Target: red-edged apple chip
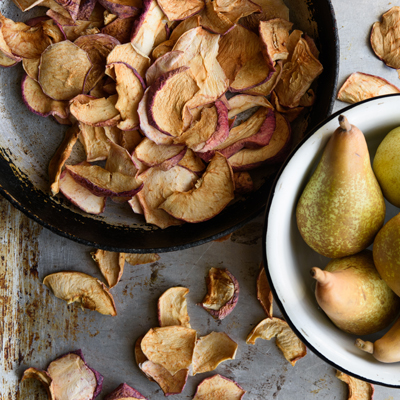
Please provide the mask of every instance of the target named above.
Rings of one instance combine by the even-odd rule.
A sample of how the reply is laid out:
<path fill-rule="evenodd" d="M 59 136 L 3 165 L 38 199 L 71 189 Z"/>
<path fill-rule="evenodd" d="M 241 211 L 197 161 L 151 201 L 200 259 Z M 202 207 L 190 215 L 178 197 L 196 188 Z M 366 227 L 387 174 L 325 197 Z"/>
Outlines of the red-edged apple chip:
<path fill-rule="evenodd" d="M 218 374 L 211 377 L 204 379 L 198 386 L 193 400 L 212 400 L 216 399 L 221 400 L 241 400 L 244 395 L 246 391 L 242 389 L 240 385 L 233 381 Z"/>
<path fill-rule="evenodd" d="M 122 276 L 124 268 L 125 260 L 125 253 L 112 252 L 99 249 L 95 252 L 91 253 L 93 259 L 98 266 L 110 289 L 118 283 Z"/>
<path fill-rule="evenodd" d="M 257 298 L 261 304 L 262 307 L 266 313 L 269 318 L 273 318 L 273 297 L 266 274 L 263 263 L 260 263 L 260 270 L 257 279 Z"/>
<path fill-rule="evenodd" d="M 28 379 L 34 379 L 38 381 L 42 384 L 46 391 L 48 396 L 48 400 L 55 400 L 53 386 L 52 379 L 49 374 L 45 371 L 39 370 L 33 367 L 29 368 L 24 371 L 22 379 L 21 378 L 21 383 Z"/>
<path fill-rule="evenodd" d="M 77 302 L 84 308 L 97 311 L 101 314 L 115 316 L 117 315 L 113 298 L 111 294 L 102 282 L 92 276 L 79 272 L 65 271 L 63 272 L 53 273 L 44 278 L 43 284 L 50 288 L 55 296 L 70 303 Z"/>
<path fill-rule="evenodd" d="M 191 149 L 187 149 L 187 150 L 184 157 L 179 161 L 178 165 L 189 170 L 197 175 L 201 175 L 204 171 L 206 168 L 205 164 L 203 162 Z"/>
<path fill-rule="evenodd" d="M 107 10 L 113 14 L 117 15 L 120 18 L 127 18 L 136 16 L 140 13 L 140 9 L 142 5 L 140 0 L 98 0 L 101 5 Z"/>
<path fill-rule="evenodd" d="M 189 289 L 182 287 L 172 287 L 163 293 L 160 297 L 158 301 L 158 314 L 159 324 L 161 327 L 168 326 L 172 326 L 177 325 L 186 327 L 191 329 L 190 323 L 190 319 L 187 310 L 187 302 L 185 297 L 189 291 Z"/>
<path fill-rule="evenodd" d="M 294 333 L 286 322 L 281 319 L 273 317 L 274 318 L 267 318 L 262 321 L 251 331 L 246 340 L 246 344 L 255 344 L 256 339 L 261 338 L 265 340 L 269 340 L 276 336 L 276 344 L 283 354 L 286 359 L 294 366 L 298 360 L 304 357 L 307 353 L 306 347 Z"/>
<path fill-rule="evenodd" d="M 336 372 L 336 377 L 348 385 L 348 400 L 373 400 L 374 394 L 374 385 L 355 378 L 348 375 L 338 370 Z"/>
<path fill-rule="evenodd" d="M 243 94 L 232 97 L 228 102 L 230 107 L 228 114 L 228 118 L 232 118 L 240 113 L 252 108 L 259 106 L 272 109 L 273 107 L 269 101 L 263 96 L 255 96 Z"/>
<path fill-rule="evenodd" d="M 211 268 L 207 277 L 206 276 L 207 294 L 200 305 L 212 315 L 216 319 L 222 320 L 234 310 L 239 298 L 239 284 L 235 277 L 226 269 Z"/>
<path fill-rule="evenodd" d="M 129 18 L 117 18 L 107 25 L 101 29 L 101 33 L 109 35 L 115 38 L 122 44 L 128 43 L 130 40 L 131 31 L 132 31 L 135 19 L 133 16 Z M 114 15 L 113 13 L 109 15 Z"/>
<path fill-rule="evenodd" d="M 38 80 L 40 58 L 36 58 L 38 59 L 23 59 L 22 62 L 23 69 L 24 69 L 26 73 L 29 77 L 37 82 Z"/>
<path fill-rule="evenodd" d="M 167 17 L 169 21 L 178 21 L 183 20 L 191 16 L 200 12 L 204 8 L 205 4 L 203 0 L 188 0 L 184 1 L 180 0 L 157 0 L 160 7 L 164 13 Z"/>
<path fill-rule="evenodd" d="M 222 13 L 215 10 L 215 2 L 209 0 L 205 0 L 205 7 L 199 15 L 200 19 L 200 25 L 205 29 L 213 33 L 218 34 L 224 35 L 231 29 L 234 27 L 234 23 L 232 23 L 230 19 Z"/>
<path fill-rule="evenodd" d="M 154 253 L 146 253 L 140 254 L 130 253 L 126 253 L 126 257 L 125 259 L 129 264 L 133 266 L 143 264 L 152 263 L 157 261 L 161 258 L 158 254 Z"/>
<path fill-rule="evenodd" d="M 225 332 L 212 332 L 211 333 L 198 339 L 195 348 L 193 358 L 193 375 L 215 370 L 219 364 L 227 360 L 235 359 L 236 352 L 238 347 L 237 343 L 230 338 Z"/>
<path fill-rule="evenodd" d="M 146 398 L 140 393 L 135 389 L 125 383 L 122 383 L 115 389 L 104 398 L 104 400 L 146 400 Z"/>
<path fill-rule="evenodd" d="M 216 0 L 214 7 L 216 11 L 223 13 L 223 15 L 227 17 L 231 22 L 236 24 L 241 18 L 261 11 L 261 7 L 253 1 L 249 0 L 236 0 L 232 1 L 222 0 Z"/>
<path fill-rule="evenodd" d="M 205 221 L 220 213 L 229 203 L 234 197 L 234 191 L 233 172 L 228 162 L 224 156 L 217 152 L 211 161 L 202 177 L 196 182 L 196 186 L 191 190 L 187 192 L 174 192 L 158 207 L 172 216 L 180 220 L 193 223 Z"/>
<path fill-rule="evenodd" d="M 248 95 L 263 96 L 267 96 L 271 94 L 271 93 L 275 88 L 281 77 L 282 71 L 282 63 L 283 62 L 279 61 L 274 65 L 275 71 L 273 73 L 266 82 L 252 88 L 243 91 L 243 93 L 250 94 Z"/>

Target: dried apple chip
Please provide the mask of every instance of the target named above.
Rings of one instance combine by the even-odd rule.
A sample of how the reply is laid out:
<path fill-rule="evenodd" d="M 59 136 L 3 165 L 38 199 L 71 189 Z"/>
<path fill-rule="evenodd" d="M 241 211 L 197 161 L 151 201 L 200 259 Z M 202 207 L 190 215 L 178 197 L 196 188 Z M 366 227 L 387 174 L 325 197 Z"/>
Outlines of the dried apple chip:
<path fill-rule="evenodd" d="M 110 289 L 117 285 L 122 276 L 124 270 L 125 258 L 125 253 L 121 253 L 102 250 L 99 249 L 91 253 L 93 259 L 98 266 Z"/>
<path fill-rule="evenodd" d="M 302 97 L 299 102 L 299 106 L 297 107 L 292 108 L 283 106 L 280 104 L 279 99 L 275 93 L 273 91 L 270 97 L 271 102 L 274 104 L 276 111 L 283 115 L 288 122 L 291 122 L 298 118 L 304 109 L 304 107 L 300 105 L 305 97 L 306 95 L 302 96 Z"/>
<path fill-rule="evenodd" d="M 191 149 L 187 149 L 187 150 L 184 157 L 179 161 L 178 165 L 189 170 L 190 171 L 198 175 L 202 174 L 206 168 L 205 164 L 203 162 Z"/>
<path fill-rule="evenodd" d="M 1 47 L 0 49 L 0 67 L 7 68 L 12 67 L 18 64 L 21 60 L 21 58 L 17 57 L 10 57 L 2 51 L 1 52 Z"/>
<path fill-rule="evenodd" d="M 253 1 L 249 0 L 216 0 L 214 6 L 215 10 L 224 14 L 231 22 L 236 24 L 241 18 L 261 11 L 261 7 Z"/>
<path fill-rule="evenodd" d="M 380 77 L 368 74 L 357 72 L 355 72 L 348 77 L 340 89 L 337 96 L 338 100 L 352 104 L 359 102 L 363 100 L 388 94 L 396 93 L 400 93 L 400 89 L 386 80 Z"/>
<path fill-rule="evenodd" d="M 271 94 L 271 93 L 275 88 L 281 77 L 282 71 L 283 70 L 281 61 L 279 61 L 274 66 L 275 70 L 268 80 L 260 85 L 254 87 L 250 89 L 244 90 L 243 93 L 245 93 L 249 95 L 262 96 L 267 96 Z"/>
<path fill-rule="evenodd" d="M 125 383 L 122 383 L 115 389 L 104 398 L 104 400 L 146 400 L 146 398 L 140 393 L 135 389 Z"/>
<path fill-rule="evenodd" d="M 180 0 L 157 0 L 158 4 L 164 13 L 167 17 L 169 21 L 178 21 L 183 20 L 191 16 L 200 12 L 204 8 L 205 4 L 203 0 L 188 0 L 184 1 Z"/>
<path fill-rule="evenodd" d="M 103 33 L 111 36 L 118 40 L 122 44 L 130 42 L 131 31 L 132 31 L 135 19 L 133 16 L 129 18 L 118 18 L 111 22 L 101 29 L 101 33 Z"/>
<path fill-rule="evenodd" d="M 190 319 L 187 310 L 187 302 L 185 297 L 188 293 L 189 289 L 182 287 L 172 287 L 163 293 L 160 297 L 158 301 L 158 314 L 159 324 L 161 327 L 168 326 L 173 326 L 177 325 L 186 327 L 191 329 L 190 323 Z"/>
<path fill-rule="evenodd" d="M 226 269 L 211 268 L 207 277 L 206 276 L 207 294 L 200 305 L 213 316 L 213 318 L 221 320 L 231 313 L 237 304 L 239 297 L 239 284 L 235 277 Z"/>
<path fill-rule="evenodd" d="M 168 53 L 171 51 L 175 44 L 175 41 L 171 40 L 167 40 L 161 43 L 156 47 L 154 49 L 152 52 L 152 58 L 155 59 L 159 58 Z"/>
<path fill-rule="evenodd" d="M 127 18 L 137 16 L 140 12 L 141 5 L 141 1 L 137 0 L 98 0 L 101 5 L 107 10 L 113 14 L 117 15 L 120 18 Z"/>
<path fill-rule="evenodd" d="M 22 62 L 23 67 L 27 75 L 32 79 L 36 81 L 38 81 L 40 58 L 36 58 L 38 59 L 23 59 Z"/>
<path fill-rule="evenodd" d="M 137 176 L 137 169 L 134 163 L 132 158 L 127 150 L 115 143 L 108 141 L 109 148 L 109 152 L 106 164 L 105 169 L 112 173 L 117 172 L 133 177 Z"/>
<path fill-rule="evenodd" d="M 138 254 L 130 253 L 126 253 L 126 257 L 125 259 L 129 264 L 133 266 L 143 264 L 152 263 L 157 261 L 161 258 L 158 254 L 154 253 L 148 253 Z"/>
<path fill-rule="evenodd" d="M 224 156 L 217 152 L 211 160 L 204 174 L 196 183 L 195 187 L 191 190 L 187 192 L 175 192 L 168 197 L 159 207 L 175 218 L 188 222 L 193 223 L 201 222 L 210 219 L 221 212 L 229 203 L 234 197 L 234 191 L 233 172 L 228 162 Z"/>
<path fill-rule="evenodd" d="M 97 311 L 101 314 L 115 316 L 117 315 L 113 298 L 111 294 L 102 282 L 86 274 L 79 272 L 65 271 L 63 272 L 53 273 L 44 278 L 43 284 L 50 288 L 55 296 L 70 303 L 77 302 L 84 308 Z"/>
<path fill-rule="evenodd" d="M 205 7 L 199 15 L 200 19 L 199 21 L 201 26 L 205 29 L 213 33 L 218 34 L 224 35 L 225 34 L 234 27 L 234 23 L 226 16 L 220 12 L 215 10 L 215 1 L 205 0 Z"/>
<path fill-rule="evenodd" d="M 211 377 L 204 379 L 198 386 L 193 400 L 212 400 L 216 399 L 221 400 L 240 400 L 245 395 L 246 391 L 242 389 L 240 385 L 233 381 L 218 374 Z"/>
<path fill-rule="evenodd" d="M 250 175 L 247 171 L 242 171 L 244 172 L 234 172 L 235 191 L 235 195 L 241 195 L 249 193 L 253 191 L 254 191 L 254 184 L 252 179 Z"/>
<path fill-rule="evenodd" d="M 187 368 L 191 365 L 197 334 L 195 330 L 181 326 L 166 326 L 168 327 L 153 328 L 149 330 L 143 338 L 141 344 L 141 348 L 143 352 L 149 360 L 164 367 L 169 372 L 174 375 L 179 371 Z"/>
<path fill-rule="evenodd" d="M 239 114 L 252 108 L 255 107 L 273 108 L 270 102 L 263 96 L 256 96 L 241 94 L 231 98 L 228 103 L 230 108 L 228 114 L 228 118 L 232 118 Z"/>
<path fill-rule="evenodd" d="M 107 159 L 108 154 L 109 150 L 109 145 L 107 140 L 111 138 L 108 137 L 104 127 L 95 127 L 81 123 L 80 126 L 80 130 L 81 130 L 79 138 L 84 148 L 86 155 L 86 161 L 90 162 L 99 161 Z"/>
<path fill-rule="evenodd" d="M 269 318 L 273 318 L 273 297 L 266 274 L 265 269 L 262 262 L 260 265 L 260 270 L 257 279 L 257 298 Z"/>
<path fill-rule="evenodd" d="M 254 344 L 259 337 L 265 340 L 269 340 L 276 336 L 276 344 L 283 354 L 287 361 L 289 361 L 293 367 L 298 360 L 304 357 L 307 353 L 306 347 L 294 333 L 286 322 L 281 319 L 273 317 L 274 318 L 267 318 L 262 321 L 251 331 L 246 340 L 247 344 Z"/>
<path fill-rule="evenodd" d="M 52 99 L 62 101 L 69 100 L 82 93 L 86 77 L 92 66 L 91 62 L 86 52 L 68 40 L 48 46 L 41 56 L 39 68 L 39 76 L 38 81 L 44 93 Z"/>
<path fill-rule="evenodd" d="M 227 360 L 235 359 L 236 353 L 238 347 L 237 343 L 230 338 L 225 332 L 212 332 L 211 333 L 198 339 L 194 350 L 193 361 L 193 375 L 215 370 L 219 364 Z"/>
<path fill-rule="evenodd" d="M 374 392 L 374 385 L 355 378 L 348 375 L 338 370 L 336 372 L 336 377 L 348 385 L 348 400 L 373 400 Z"/>
<path fill-rule="evenodd" d="M 57 3 L 61 5 L 70 15 L 73 20 L 76 20 L 78 15 L 81 0 L 57 0 Z"/>
<path fill-rule="evenodd" d="M 29 379 L 33 379 L 37 380 L 42 384 L 46 391 L 48 396 L 48 400 L 55 400 L 53 389 L 52 379 L 49 374 L 45 371 L 40 370 L 31 367 L 31 368 L 26 369 L 23 374 L 23 376 L 21 380 L 21 383 L 26 380 Z"/>

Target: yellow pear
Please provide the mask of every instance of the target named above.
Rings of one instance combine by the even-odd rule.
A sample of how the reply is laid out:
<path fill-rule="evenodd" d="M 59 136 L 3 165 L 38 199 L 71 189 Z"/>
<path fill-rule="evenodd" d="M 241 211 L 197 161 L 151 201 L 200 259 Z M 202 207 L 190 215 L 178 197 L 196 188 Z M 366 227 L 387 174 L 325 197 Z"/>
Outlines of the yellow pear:
<path fill-rule="evenodd" d="M 298 202 L 296 212 L 297 225 L 304 240 L 312 249 L 329 258 L 339 258 L 355 254 L 368 247 L 383 224 L 385 216 L 385 207 L 384 198 L 371 166 L 369 154 L 364 135 L 357 127 L 350 125 L 346 118 L 342 114 L 339 118 L 340 127 L 333 134 L 326 145 L 321 159 L 314 173 L 305 188 Z"/>

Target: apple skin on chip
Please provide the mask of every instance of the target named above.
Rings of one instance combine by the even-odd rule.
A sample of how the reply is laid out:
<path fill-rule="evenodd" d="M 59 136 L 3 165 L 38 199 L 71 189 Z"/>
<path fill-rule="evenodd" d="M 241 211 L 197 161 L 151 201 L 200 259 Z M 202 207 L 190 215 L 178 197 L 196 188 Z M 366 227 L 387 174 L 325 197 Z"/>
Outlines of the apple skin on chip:
<path fill-rule="evenodd" d="M 104 398 L 104 400 L 147 400 L 144 396 L 135 389 L 131 387 L 125 383 L 122 383 L 115 389 Z"/>
<path fill-rule="evenodd" d="M 140 13 L 141 3 L 140 1 L 132 0 L 134 1 L 114 0 L 97 0 L 105 9 L 123 19 L 136 16 Z"/>
<path fill-rule="evenodd" d="M 246 391 L 242 389 L 240 385 L 233 381 L 221 375 L 218 374 L 211 377 L 204 379 L 198 386 L 193 400 L 241 400 L 244 395 Z"/>

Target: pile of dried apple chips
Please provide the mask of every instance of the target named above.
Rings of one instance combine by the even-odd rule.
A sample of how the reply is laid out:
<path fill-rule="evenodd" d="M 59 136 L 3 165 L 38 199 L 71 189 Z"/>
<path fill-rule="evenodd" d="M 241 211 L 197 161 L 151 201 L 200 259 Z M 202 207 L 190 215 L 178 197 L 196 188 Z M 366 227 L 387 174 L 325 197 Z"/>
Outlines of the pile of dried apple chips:
<path fill-rule="evenodd" d="M 163 228 L 188 222 L 195 223 L 207 220 L 218 214 L 236 197 L 253 189 L 250 175 L 246 171 L 262 165 L 282 162 L 292 145 L 291 122 L 316 100 L 311 85 L 322 71 L 315 42 L 306 34 L 294 28 L 289 19 L 289 11 L 282 0 L 262 0 L 255 3 L 249 0 L 191 0 L 185 2 L 174 0 L 12 0 L 23 11 L 40 6 L 48 7 L 45 15 L 25 22 L 15 22 L 0 14 L 0 66 L 9 67 L 21 62 L 26 74 L 22 81 L 22 98 L 31 111 L 44 117 L 53 116 L 60 124 L 71 125 L 49 165 L 50 192 L 53 197 L 61 192 L 71 203 L 90 214 L 99 214 L 104 211 L 107 197 L 118 203 L 127 203 L 135 213 L 143 214 L 146 222 Z M 74 165 L 66 163 L 78 142 L 83 145 L 87 157 Z"/>

